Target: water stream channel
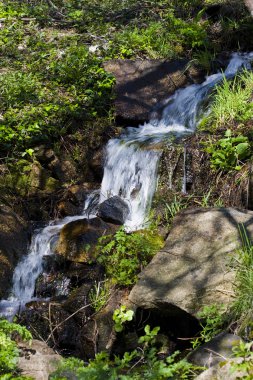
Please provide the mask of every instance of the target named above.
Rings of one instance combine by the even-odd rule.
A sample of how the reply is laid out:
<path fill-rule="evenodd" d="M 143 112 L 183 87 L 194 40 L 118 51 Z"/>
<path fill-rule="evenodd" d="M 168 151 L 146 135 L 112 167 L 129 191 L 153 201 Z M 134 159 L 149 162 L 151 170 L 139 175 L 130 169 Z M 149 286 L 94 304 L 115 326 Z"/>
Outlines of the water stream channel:
<path fill-rule="evenodd" d="M 33 300 L 36 280 L 43 269 L 43 256 L 54 254 L 54 245 L 63 226 L 74 220 L 95 217 L 97 205 L 112 196 L 117 195 L 124 199 L 130 207 L 130 213 L 125 223 L 125 227 L 129 232 L 144 227 L 146 223 L 146 217 L 150 209 L 157 182 L 157 171 L 161 149 L 156 149 L 156 144 L 168 140 L 172 137 L 180 137 L 194 132 L 203 101 L 212 89 L 223 77 L 232 78 L 238 70 L 244 67 L 250 69 L 250 61 L 253 57 L 253 54 L 233 54 L 229 64 L 224 73 L 221 72 L 208 76 L 202 84 L 194 84 L 182 89 L 177 90 L 168 100 L 160 120 L 153 120 L 136 128 L 128 127 L 119 138 L 112 139 L 108 142 L 106 150 L 106 159 L 102 184 L 100 193 L 94 192 L 87 197 L 82 214 L 72 217 L 68 217 L 61 220 L 51 221 L 47 227 L 35 232 L 27 255 L 18 263 L 13 275 L 13 285 L 9 299 L 0 302 L 0 315 L 10 318 L 29 301 Z"/>

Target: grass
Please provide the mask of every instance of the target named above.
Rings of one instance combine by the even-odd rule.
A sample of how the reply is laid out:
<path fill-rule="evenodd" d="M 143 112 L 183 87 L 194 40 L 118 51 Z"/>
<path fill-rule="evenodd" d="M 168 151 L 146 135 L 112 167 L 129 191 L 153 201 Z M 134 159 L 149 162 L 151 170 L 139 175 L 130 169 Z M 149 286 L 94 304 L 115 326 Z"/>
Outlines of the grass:
<path fill-rule="evenodd" d="M 247 234 L 244 224 L 239 227 L 242 243 L 242 248 L 237 251 L 236 257 L 234 261 L 234 265 L 236 269 L 235 288 L 235 300 L 231 308 L 231 312 L 235 321 L 236 321 L 238 326 L 237 329 L 239 333 L 243 333 L 249 339 L 253 340 L 253 290 L 253 246 Z"/>
<path fill-rule="evenodd" d="M 253 106 L 251 102 L 253 94 L 253 73 L 249 71 L 245 71 L 230 82 L 230 81 L 224 78 L 222 86 L 217 86 L 215 98 L 212 107 L 211 117 L 216 126 L 219 126 L 231 123 L 234 121 L 245 121 L 250 120 L 253 116 Z"/>
<path fill-rule="evenodd" d="M 233 79 L 232 81 L 224 78 L 222 84 L 217 85 L 211 99 L 210 113 L 200 124 L 199 129 L 203 130 L 208 129 L 212 131 L 215 131 L 220 128 L 226 126 L 233 127 L 233 125 L 243 122 L 244 123 L 252 119 L 253 115 L 253 105 L 252 101 L 253 97 L 253 72 L 245 70 Z"/>

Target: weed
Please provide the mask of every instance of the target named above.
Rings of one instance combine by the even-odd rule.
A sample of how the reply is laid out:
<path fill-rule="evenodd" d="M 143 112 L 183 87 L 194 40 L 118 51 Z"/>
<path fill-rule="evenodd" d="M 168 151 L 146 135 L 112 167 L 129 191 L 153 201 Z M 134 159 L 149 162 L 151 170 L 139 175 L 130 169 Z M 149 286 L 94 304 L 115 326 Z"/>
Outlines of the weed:
<path fill-rule="evenodd" d="M 174 200 L 170 203 L 165 203 L 165 220 L 167 224 L 171 224 L 174 218 L 177 214 L 177 213 L 186 208 L 187 208 L 190 197 L 186 198 L 179 197 L 175 195 L 174 198 Z"/>
<path fill-rule="evenodd" d="M 253 337 L 252 325 L 253 309 L 253 291 L 252 293 L 253 285 L 253 246 L 248 236 L 244 225 L 240 225 L 239 228 L 240 233 L 242 242 L 242 248 L 238 250 L 236 256 L 232 261 L 232 265 L 236 270 L 235 285 L 234 289 L 235 293 L 235 300 L 232 304 L 230 312 L 233 320 L 238 325 L 237 330 L 242 333 L 251 340 Z"/>
<path fill-rule="evenodd" d="M 232 81 L 224 77 L 222 84 L 217 85 L 211 97 L 211 101 L 210 111 L 207 117 L 204 118 L 204 121 L 201 121 L 198 128 L 203 130 L 208 129 L 215 131 L 220 127 L 228 125 L 230 126 L 233 122 L 245 122 L 249 120 L 253 117 L 253 107 L 252 103 L 253 85 L 253 72 L 245 70 L 240 74 L 235 77 Z"/>
<path fill-rule="evenodd" d="M 120 332 L 123 331 L 124 327 L 125 326 L 123 326 L 125 322 L 130 321 L 133 319 L 134 312 L 131 310 L 127 310 L 126 306 L 124 305 L 123 304 L 120 308 L 115 310 L 113 314 L 114 327 L 116 332 Z"/>
<path fill-rule="evenodd" d="M 92 304 L 92 305 L 96 312 L 100 311 L 107 303 L 110 297 L 111 291 L 111 285 L 109 280 L 103 280 L 105 281 L 100 281 L 94 285 L 94 286 L 89 293 L 89 298 Z"/>
<path fill-rule="evenodd" d="M 247 136 L 232 136 L 232 130 L 227 130 L 224 137 L 215 142 L 210 139 L 209 142 L 205 143 L 206 149 L 205 147 L 206 152 L 210 154 L 211 167 L 215 169 L 219 169 L 223 170 L 228 171 L 232 169 L 239 170 L 241 169 L 241 161 L 244 160 L 250 156 L 251 152 L 249 141 Z"/>
<path fill-rule="evenodd" d="M 116 283 L 122 286 L 129 286 L 134 284 L 137 279 L 137 275 L 145 265 L 146 266 L 153 256 L 155 252 L 163 246 L 163 241 L 156 231 L 151 229 L 138 231 L 133 233 L 128 233 L 121 229 L 116 232 L 114 236 L 110 235 L 99 238 L 99 243 L 97 247 L 97 261 L 105 266 L 106 274 L 110 278 Z"/>
<path fill-rule="evenodd" d="M 224 305 L 216 305 L 212 304 L 214 305 L 205 306 L 202 311 L 198 313 L 198 317 L 201 322 L 200 322 L 202 329 L 199 337 L 195 338 L 192 342 L 193 348 L 198 348 L 201 344 L 209 341 L 219 333 L 221 332 L 225 324 L 226 318 L 226 310 Z"/>
<path fill-rule="evenodd" d="M 238 371 L 243 373 L 243 379 L 246 380 L 251 380 L 253 375 L 253 352 L 252 350 L 253 346 L 253 342 L 247 343 L 241 341 L 239 344 L 234 347 L 233 348 L 233 356 L 240 359 L 236 361 L 232 359 L 230 363 L 231 369 L 231 373 L 237 372 Z"/>

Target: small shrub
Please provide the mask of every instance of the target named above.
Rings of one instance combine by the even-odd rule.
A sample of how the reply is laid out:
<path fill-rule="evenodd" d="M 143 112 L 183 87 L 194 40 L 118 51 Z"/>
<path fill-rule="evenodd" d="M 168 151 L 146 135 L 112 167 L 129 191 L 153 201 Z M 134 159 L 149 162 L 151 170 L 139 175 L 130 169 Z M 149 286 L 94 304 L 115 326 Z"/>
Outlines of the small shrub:
<path fill-rule="evenodd" d="M 128 310 L 127 311 L 126 306 L 122 305 L 120 308 L 115 310 L 113 314 L 114 326 L 116 332 L 120 332 L 123 331 L 124 327 L 125 326 L 123 326 L 125 322 L 130 321 L 133 319 L 134 312 L 132 310 Z"/>
<path fill-rule="evenodd" d="M 153 256 L 155 252 L 163 246 L 163 240 L 154 230 L 143 230 L 132 233 L 128 233 L 121 229 L 119 229 L 113 237 L 112 235 L 101 237 L 97 248 L 97 261 L 104 266 L 108 277 L 113 279 L 114 282 L 122 286 L 131 286 L 136 282 L 138 274 L 144 266 L 146 266 Z"/>
<path fill-rule="evenodd" d="M 243 136 L 237 136 L 233 137 L 230 129 L 225 132 L 225 137 L 215 142 L 211 140 L 207 143 L 205 148 L 206 152 L 210 154 L 211 167 L 215 169 L 219 169 L 227 171 L 232 169 L 239 170 L 241 169 L 241 162 L 250 156 L 251 152 L 249 141 L 247 137 Z"/>
<path fill-rule="evenodd" d="M 19 355 L 19 351 L 15 341 L 14 342 L 13 336 L 16 335 L 20 337 L 24 340 L 31 340 L 32 338 L 30 332 L 23 327 L 17 324 L 8 322 L 7 320 L 0 320 L 0 377 L 4 379 L 16 379 L 20 378 L 26 380 L 22 377 L 15 377 L 15 372 L 17 368 L 18 357 Z"/>
<path fill-rule="evenodd" d="M 215 305 L 206 306 L 198 313 L 198 317 L 201 321 L 200 324 L 202 328 L 201 332 L 199 337 L 195 338 L 192 342 L 194 348 L 196 348 L 202 344 L 209 341 L 214 337 L 221 332 L 225 324 L 226 318 L 226 310 L 224 305 L 217 305 L 213 304 Z"/>

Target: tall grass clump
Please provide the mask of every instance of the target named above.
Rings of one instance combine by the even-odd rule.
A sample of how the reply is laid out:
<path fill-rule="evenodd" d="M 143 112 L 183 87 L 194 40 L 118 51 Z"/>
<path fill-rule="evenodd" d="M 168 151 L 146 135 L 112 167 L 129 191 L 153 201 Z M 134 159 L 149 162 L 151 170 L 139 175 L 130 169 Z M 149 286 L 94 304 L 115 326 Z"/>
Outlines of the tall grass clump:
<path fill-rule="evenodd" d="M 210 119 L 214 127 L 218 127 L 229 124 L 235 121 L 240 122 L 245 122 L 253 117 L 253 105 L 252 101 L 253 87 L 253 73 L 245 70 L 240 75 L 236 77 L 231 81 L 225 78 L 224 79 L 222 84 L 216 87 L 216 91 L 213 102 L 211 108 Z"/>
<path fill-rule="evenodd" d="M 238 227 L 240 232 L 242 243 L 242 247 L 237 251 L 237 255 L 234 261 L 234 265 L 236 265 L 235 292 L 235 300 L 231 308 L 231 314 L 236 322 L 238 326 L 238 332 L 240 332 L 246 334 L 248 338 L 253 339 L 253 270 L 253 245 L 248 237 L 244 225 Z"/>

